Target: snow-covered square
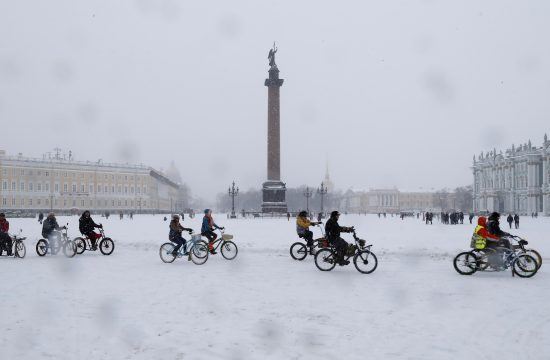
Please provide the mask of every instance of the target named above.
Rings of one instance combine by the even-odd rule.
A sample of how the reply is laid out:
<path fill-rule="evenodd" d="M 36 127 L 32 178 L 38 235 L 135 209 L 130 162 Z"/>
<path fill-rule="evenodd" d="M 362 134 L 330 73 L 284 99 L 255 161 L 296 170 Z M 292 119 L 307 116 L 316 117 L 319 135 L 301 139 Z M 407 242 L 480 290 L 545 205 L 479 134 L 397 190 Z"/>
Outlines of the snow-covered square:
<path fill-rule="evenodd" d="M 355 225 L 359 236 L 371 243 L 379 261 L 378 269 L 370 275 L 360 274 L 353 266 L 339 267 L 328 273 L 318 271 L 311 256 L 300 262 L 289 257 L 289 247 L 296 239 L 294 219 L 248 219 L 226 220 L 224 214 L 215 217 L 234 237 L 240 251 L 234 261 L 226 261 L 219 255 L 211 256 L 203 266 L 197 266 L 183 258 L 167 265 L 159 259 L 159 246 L 167 240 L 168 222 L 163 222 L 163 215 L 136 215 L 133 219 L 98 218 L 117 245 L 111 257 L 90 251 L 67 260 L 63 255 L 38 257 L 34 248 L 40 233 L 40 224 L 34 219 L 11 219 L 12 229 L 24 228 L 28 255 L 24 259 L 0 258 L 4 278 L 0 314 L 2 359 L 337 359 L 341 358 L 358 359 L 548 359 L 550 352 L 550 309 L 547 305 L 550 278 L 544 264 L 532 279 L 512 277 L 510 271 L 461 276 L 453 268 L 452 259 L 459 251 L 467 249 L 474 225 L 426 225 L 420 220 L 409 218 L 343 215 L 340 224 Z M 523 219 L 519 231 L 548 262 L 550 223 L 547 218 Z M 69 235 L 77 237 L 77 217 L 59 217 L 59 224 L 69 223 Z M 197 217 L 183 223 L 198 230 L 201 218 Z"/>

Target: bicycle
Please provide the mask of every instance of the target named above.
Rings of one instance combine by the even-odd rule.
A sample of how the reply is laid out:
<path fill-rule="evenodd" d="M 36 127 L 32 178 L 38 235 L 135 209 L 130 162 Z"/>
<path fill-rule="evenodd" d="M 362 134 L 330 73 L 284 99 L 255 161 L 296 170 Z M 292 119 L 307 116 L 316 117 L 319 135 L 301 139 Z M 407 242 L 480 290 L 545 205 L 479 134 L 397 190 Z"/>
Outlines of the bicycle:
<path fill-rule="evenodd" d="M 220 235 L 212 244 L 212 250 L 215 251 L 220 247 L 221 253 L 223 257 L 227 260 L 231 260 L 235 259 L 238 253 L 238 249 L 236 244 L 232 240 L 234 235 L 225 234 L 225 230 L 219 229 Z"/>
<path fill-rule="evenodd" d="M 76 255 L 76 247 L 73 241 L 69 239 L 67 232 L 68 232 L 68 223 L 67 226 L 63 227 L 61 231 L 56 232 L 51 238 L 53 239 L 50 245 L 50 241 L 46 239 L 41 239 L 37 242 L 36 247 L 36 251 L 39 256 L 45 256 L 49 251 L 51 255 L 56 255 L 62 247 L 63 252 L 66 257 L 71 258 Z"/>
<path fill-rule="evenodd" d="M 105 236 L 104 230 L 101 226 L 99 229 L 100 233 L 100 238 L 96 240 L 96 245 L 100 245 L 93 250 L 91 239 L 86 235 L 83 237 L 78 237 L 73 240 L 75 244 L 76 248 L 76 254 L 82 254 L 85 250 L 92 251 L 96 251 L 98 247 L 100 251 L 103 255 L 109 255 L 113 252 L 115 247 L 114 242 L 111 238 Z"/>
<path fill-rule="evenodd" d="M 172 263 L 177 258 L 185 256 L 188 256 L 188 260 L 192 261 L 195 265 L 203 265 L 208 259 L 208 244 L 204 241 L 202 239 L 200 234 L 192 234 L 190 240 L 186 241 L 185 245 L 181 246 L 176 255 L 172 254 L 176 246 L 173 242 L 167 242 L 161 245 L 159 251 L 159 256 L 164 263 Z"/>
<path fill-rule="evenodd" d="M 521 252 L 532 256 L 537 262 L 537 266 L 540 270 L 540 268 L 542 264 L 542 257 L 539 252 L 533 249 L 527 249 L 526 250 L 525 245 L 529 245 L 528 244 L 527 240 L 518 236 L 510 235 L 511 238 L 515 239 L 518 243 L 518 245 L 514 245 L 512 248 L 515 250 L 519 250 Z"/>
<path fill-rule="evenodd" d="M 512 269 L 512 276 L 518 275 L 523 278 L 529 278 L 535 275 L 539 268 L 537 261 L 534 257 L 513 247 L 510 249 L 503 246 L 498 248 L 492 248 L 478 249 L 460 253 L 453 259 L 453 265 L 456 271 L 462 275 L 471 275 L 478 271 L 492 271 L 497 272 L 504 271 L 510 268 Z M 508 237 L 518 242 L 520 247 L 526 244 L 525 240 L 519 240 L 515 237 Z"/>
<path fill-rule="evenodd" d="M 290 253 L 291 257 L 295 260 L 301 261 L 305 259 L 309 255 L 315 255 L 319 249 L 328 248 L 329 244 L 328 240 L 325 236 L 323 228 L 321 224 L 315 225 L 320 228 L 322 237 L 313 240 L 312 246 L 309 246 L 309 251 L 307 244 L 302 241 L 299 241 L 292 244 L 290 248 Z M 303 239 L 303 236 L 299 236 L 299 237 Z"/>
<path fill-rule="evenodd" d="M 26 248 L 24 243 L 22 242 L 27 238 L 25 237 L 21 237 L 22 230 L 20 230 L 19 234 L 15 234 L 11 235 L 12 243 L 12 250 L 11 255 L 8 255 L 7 251 L 6 250 L 6 255 L 3 255 L 3 251 L 8 249 L 1 249 L 0 247 L 0 256 L 12 256 L 15 258 L 24 258 L 26 255 Z"/>
<path fill-rule="evenodd" d="M 376 255 L 371 250 L 372 244 L 366 246 L 366 241 L 357 237 L 354 227 L 350 229 L 356 244 L 351 244 L 346 251 L 344 255 L 344 260 L 346 261 L 353 257 L 353 262 L 356 269 L 363 274 L 370 274 L 376 270 L 378 263 Z M 329 271 L 333 270 L 337 263 L 337 250 L 331 243 L 328 248 L 324 248 L 318 251 L 315 256 L 315 264 L 318 269 L 322 271 Z"/>

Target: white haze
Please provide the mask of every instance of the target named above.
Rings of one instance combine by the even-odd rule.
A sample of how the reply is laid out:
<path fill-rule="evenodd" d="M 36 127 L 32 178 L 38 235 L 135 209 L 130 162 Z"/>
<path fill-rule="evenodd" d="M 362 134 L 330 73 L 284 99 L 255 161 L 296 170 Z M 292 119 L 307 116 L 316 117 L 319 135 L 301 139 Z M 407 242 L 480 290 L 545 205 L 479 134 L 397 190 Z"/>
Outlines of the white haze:
<path fill-rule="evenodd" d="M 285 82 L 281 90 L 282 150 L 282 175 L 288 186 L 317 185 L 323 178 L 326 158 L 330 164 L 332 178 L 339 188 L 399 187 L 404 188 L 452 187 L 471 183 L 472 154 L 531 140 L 538 146 L 549 127 L 550 59 L 550 1 L 187 1 L 165 0 L 117 1 L 0 1 L 0 149 L 37 157 L 57 146 L 73 151 L 77 159 L 143 163 L 166 169 L 173 159 L 194 194 L 211 200 L 234 180 L 244 189 L 259 186 L 266 178 L 266 141 L 267 89 L 262 85 L 268 71 L 267 52 L 275 39 L 278 44 L 277 63 Z"/>

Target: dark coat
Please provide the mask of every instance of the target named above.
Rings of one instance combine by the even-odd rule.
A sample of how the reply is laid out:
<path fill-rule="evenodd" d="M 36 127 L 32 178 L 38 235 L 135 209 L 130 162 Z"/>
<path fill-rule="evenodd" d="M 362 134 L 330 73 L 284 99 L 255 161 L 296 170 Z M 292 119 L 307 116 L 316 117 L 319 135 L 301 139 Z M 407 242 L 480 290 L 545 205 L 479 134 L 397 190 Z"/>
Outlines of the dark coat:
<path fill-rule="evenodd" d="M 46 218 L 43 223 L 42 233 L 42 237 L 47 238 L 53 231 L 61 229 L 58 224 L 55 218 Z"/>
<path fill-rule="evenodd" d="M 326 222 L 325 229 L 326 236 L 330 242 L 338 239 L 340 238 L 341 231 L 342 232 L 346 231 L 346 229 L 340 226 L 338 223 L 337 219 L 332 217 Z"/>
<path fill-rule="evenodd" d="M 100 228 L 100 225 L 96 224 L 91 217 L 83 217 L 81 216 L 79 220 L 79 229 L 82 234 L 88 234 L 94 231 L 95 228 Z"/>
<path fill-rule="evenodd" d="M 487 227 L 486 227 L 489 232 L 490 233 L 499 237 L 501 237 L 509 234 L 501 230 L 499 224 L 499 220 L 492 220 L 494 219 L 487 221 Z"/>

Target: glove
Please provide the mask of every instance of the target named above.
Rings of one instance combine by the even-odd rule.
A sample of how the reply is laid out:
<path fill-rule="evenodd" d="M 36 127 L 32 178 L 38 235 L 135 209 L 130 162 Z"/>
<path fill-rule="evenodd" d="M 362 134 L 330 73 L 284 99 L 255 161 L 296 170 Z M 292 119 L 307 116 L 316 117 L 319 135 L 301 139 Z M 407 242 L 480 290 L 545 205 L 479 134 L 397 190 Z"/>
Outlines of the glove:
<path fill-rule="evenodd" d="M 65 226 L 62 227 L 63 230 L 67 230 L 67 227 Z"/>
<path fill-rule="evenodd" d="M 222 227 L 219 229 L 224 230 L 225 230 L 225 227 Z"/>
<path fill-rule="evenodd" d="M 191 229 L 189 229 L 187 230 L 189 234 L 192 234 L 193 232 L 193 230 Z"/>
<path fill-rule="evenodd" d="M 102 224 L 101 224 L 99 224 L 99 228 L 101 228 L 102 230 L 103 226 Z"/>

